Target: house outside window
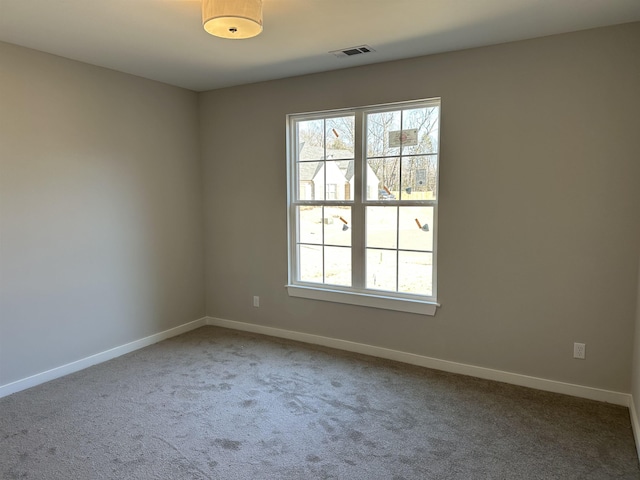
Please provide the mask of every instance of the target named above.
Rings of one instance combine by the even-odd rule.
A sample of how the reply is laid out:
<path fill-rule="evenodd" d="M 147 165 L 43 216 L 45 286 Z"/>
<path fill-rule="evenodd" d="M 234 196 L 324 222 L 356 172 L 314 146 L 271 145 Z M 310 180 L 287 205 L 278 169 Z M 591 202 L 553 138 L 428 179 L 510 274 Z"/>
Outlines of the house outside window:
<path fill-rule="evenodd" d="M 412 102 L 288 116 L 288 163 L 289 295 L 433 315 L 437 304 L 436 265 L 440 99 L 430 99 Z"/>

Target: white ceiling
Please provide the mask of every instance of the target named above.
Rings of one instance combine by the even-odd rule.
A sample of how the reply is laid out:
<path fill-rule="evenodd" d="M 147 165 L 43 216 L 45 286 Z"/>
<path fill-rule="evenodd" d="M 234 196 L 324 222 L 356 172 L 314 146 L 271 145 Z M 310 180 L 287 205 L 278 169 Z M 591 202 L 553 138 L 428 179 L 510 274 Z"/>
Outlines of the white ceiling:
<path fill-rule="evenodd" d="M 200 0 L 0 0 L 0 40 L 198 91 L 410 57 L 456 50 L 640 20 L 640 0 L 264 0 L 264 31 L 259 36 L 245 40 L 225 40 L 210 36 L 201 28 Z M 360 56 L 338 59 L 327 52 L 364 44 L 371 46 L 377 52 Z"/>

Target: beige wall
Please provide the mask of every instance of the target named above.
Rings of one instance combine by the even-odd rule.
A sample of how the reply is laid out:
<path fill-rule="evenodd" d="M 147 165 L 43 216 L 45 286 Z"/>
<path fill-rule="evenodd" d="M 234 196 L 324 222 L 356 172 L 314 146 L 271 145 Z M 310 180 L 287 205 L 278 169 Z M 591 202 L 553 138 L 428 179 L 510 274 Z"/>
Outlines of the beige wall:
<path fill-rule="evenodd" d="M 203 251 L 206 245 L 206 312 L 212 316 L 334 337 L 455 361 L 624 392 L 631 391 L 632 376 L 636 400 L 640 374 L 631 372 L 634 323 L 640 323 L 637 259 L 640 252 L 640 139 L 636 117 L 640 107 L 640 23 L 220 90 L 199 95 L 173 87 L 6 44 L 0 47 L 0 386 L 201 317 L 205 313 Z M 440 95 L 443 103 L 439 281 L 441 307 L 434 318 L 288 297 L 286 291 L 285 115 L 289 113 L 406 100 Z M 198 137 L 198 106 L 205 179 L 205 233 Z M 573 341 L 587 342 L 587 360 L 571 359 Z M 261 308 L 252 308 L 252 295 L 261 295 Z"/>
<path fill-rule="evenodd" d="M 201 95 L 201 137 L 205 166 L 207 274 L 207 313 L 211 316 L 339 338 L 454 361 L 622 392 L 630 392 L 633 325 L 636 319 L 637 261 L 640 242 L 640 138 L 637 119 L 640 103 L 640 23 L 626 25 L 207 92 Z M 285 144 L 285 114 L 290 113 L 442 96 L 439 292 L 442 305 L 434 318 L 288 297 L 284 286 L 287 280 Z M 572 352 L 574 341 L 587 343 L 587 360 L 573 360 Z M 252 308 L 252 295 L 261 296 L 261 308 Z"/>
<path fill-rule="evenodd" d="M 639 260 L 638 269 L 638 285 L 637 302 L 635 328 L 634 336 L 633 353 L 632 376 L 632 386 L 631 390 L 636 414 L 640 413 L 640 262 Z M 638 436 L 640 432 L 633 431 Z M 640 456 L 640 445 L 638 445 L 639 454 Z"/>
<path fill-rule="evenodd" d="M 7 44 L 0 46 L 0 386 L 202 317 L 204 313 L 204 289 L 201 168 L 198 140 L 198 98 L 196 93 Z"/>

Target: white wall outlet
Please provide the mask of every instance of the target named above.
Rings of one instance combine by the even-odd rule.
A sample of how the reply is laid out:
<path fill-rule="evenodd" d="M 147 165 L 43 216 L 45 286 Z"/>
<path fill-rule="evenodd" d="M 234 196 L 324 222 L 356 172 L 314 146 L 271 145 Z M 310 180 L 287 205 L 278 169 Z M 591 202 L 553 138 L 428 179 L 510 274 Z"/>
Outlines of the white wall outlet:
<path fill-rule="evenodd" d="M 259 296 L 253 296 L 253 306 L 255 307 L 259 307 L 259 300 L 260 302 Z"/>
<path fill-rule="evenodd" d="M 574 358 L 579 359 L 585 359 L 586 349 L 586 345 L 583 343 L 574 343 Z"/>

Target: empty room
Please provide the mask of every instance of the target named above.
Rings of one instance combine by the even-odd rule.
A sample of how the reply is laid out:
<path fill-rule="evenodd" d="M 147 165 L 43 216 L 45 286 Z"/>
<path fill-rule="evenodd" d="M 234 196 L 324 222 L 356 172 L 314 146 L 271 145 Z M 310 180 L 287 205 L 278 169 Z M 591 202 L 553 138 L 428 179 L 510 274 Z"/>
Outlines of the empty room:
<path fill-rule="evenodd" d="M 640 50 L 640 3 L 636 0 L 503 0 L 471 1 L 377 0 L 0 0 L 0 479 L 364 479 L 640 479 Z"/>

